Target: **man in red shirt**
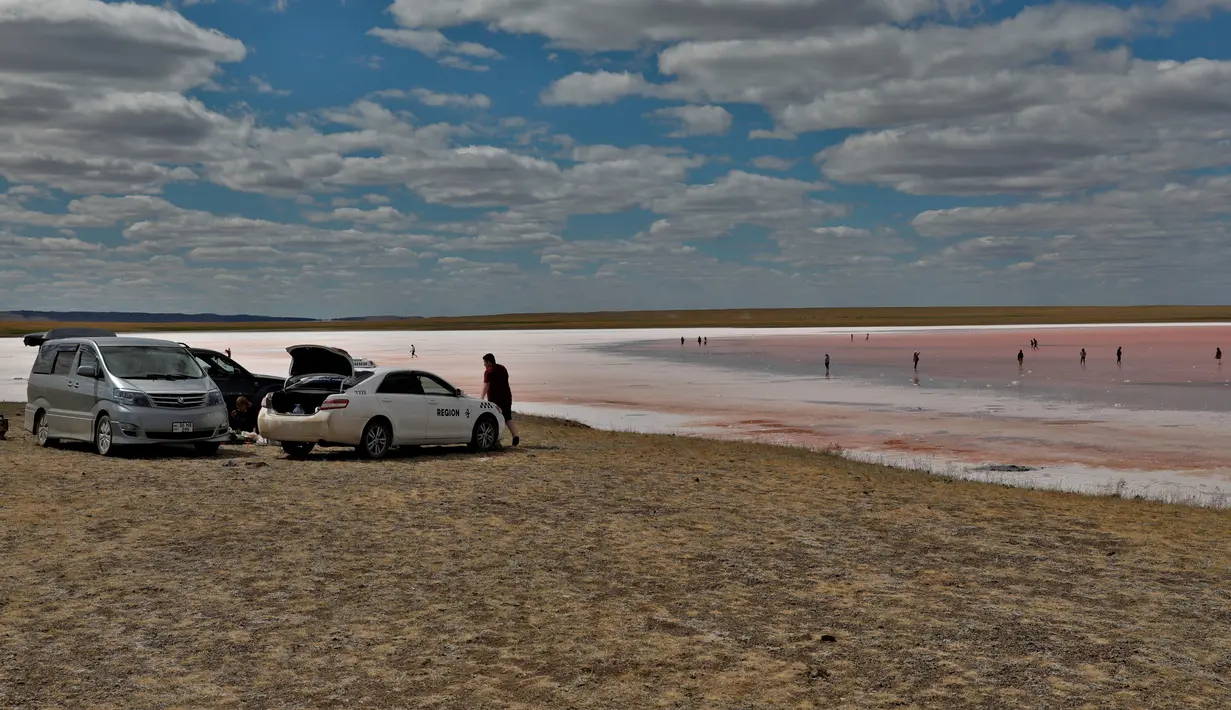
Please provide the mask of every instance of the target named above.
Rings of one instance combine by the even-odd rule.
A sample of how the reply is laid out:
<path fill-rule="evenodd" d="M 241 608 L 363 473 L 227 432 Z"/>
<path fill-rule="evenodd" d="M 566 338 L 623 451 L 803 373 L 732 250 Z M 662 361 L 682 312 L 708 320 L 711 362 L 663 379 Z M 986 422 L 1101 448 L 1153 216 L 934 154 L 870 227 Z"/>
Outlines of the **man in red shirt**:
<path fill-rule="evenodd" d="M 509 383 L 509 373 L 504 366 L 497 364 L 493 354 L 489 353 L 483 356 L 485 371 L 484 377 L 483 398 L 495 404 L 500 408 L 505 420 L 506 426 L 512 435 L 512 446 L 518 446 L 520 441 L 516 427 L 513 421 L 511 389 Z"/>

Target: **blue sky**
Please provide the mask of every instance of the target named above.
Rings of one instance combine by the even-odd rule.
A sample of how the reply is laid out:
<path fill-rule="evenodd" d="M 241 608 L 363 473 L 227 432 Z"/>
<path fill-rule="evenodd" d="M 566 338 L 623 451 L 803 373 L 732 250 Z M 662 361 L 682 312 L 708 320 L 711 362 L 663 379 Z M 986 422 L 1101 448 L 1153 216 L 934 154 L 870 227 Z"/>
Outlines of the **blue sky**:
<path fill-rule="evenodd" d="M 81 0 L 7 0 L 0 4 L 0 309 L 214 311 L 326 317 L 376 314 L 441 315 L 519 311 L 784 306 L 1227 303 L 1231 146 L 1231 0 L 1183 0 L 1150 4 L 806 0 L 458 0 L 450 4 L 420 0 L 229 0 L 134 4 Z"/>

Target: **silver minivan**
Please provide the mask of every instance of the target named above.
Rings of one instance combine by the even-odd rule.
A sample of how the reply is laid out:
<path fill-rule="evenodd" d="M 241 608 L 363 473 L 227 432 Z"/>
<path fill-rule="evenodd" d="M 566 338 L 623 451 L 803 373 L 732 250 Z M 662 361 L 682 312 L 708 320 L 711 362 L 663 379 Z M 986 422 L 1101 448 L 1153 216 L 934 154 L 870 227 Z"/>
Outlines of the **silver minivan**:
<path fill-rule="evenodd" d="M 116 336 L 105 331 L 67 328 L 26 336 L 25 343 L 40 347 L 28 381 L 25 426 L 44 447 L 65 439 L 90 442 L 100 455 L 111 455 L 117 446 L 139 444 L 192 443 L 201 454 L 213 454 L 229 437 L 229 420 L 222 394 L 185 346 L 169 341 Z M 83 331 L 103 334 L 86 335 Z"/>

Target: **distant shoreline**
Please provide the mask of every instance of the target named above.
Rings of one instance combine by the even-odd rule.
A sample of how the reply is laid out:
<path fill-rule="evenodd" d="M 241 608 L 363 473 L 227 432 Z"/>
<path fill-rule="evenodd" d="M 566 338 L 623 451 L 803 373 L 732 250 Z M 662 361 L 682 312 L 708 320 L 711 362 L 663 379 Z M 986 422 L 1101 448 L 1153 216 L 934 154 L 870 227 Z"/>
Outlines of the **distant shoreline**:
<path fill-rule="evenodd" d="M 0 320 L 0 337 L 13 337 L 56 327 L 79 326 L 105 327 L 122 332 L 241 330 L 389 330 L 412 331 L 456 330 L 504 330 L 759 327 L 822 327 L 859 329 L 882 327 L 1103 324 L 1231 322 L 1231 305 L 1219 306 L 934 307 L 886 308 L 822 308 L 618 311 L 571 313 L 545 313 L 359 320 L 260 320 L 103 322 L 99 321 Z"/>

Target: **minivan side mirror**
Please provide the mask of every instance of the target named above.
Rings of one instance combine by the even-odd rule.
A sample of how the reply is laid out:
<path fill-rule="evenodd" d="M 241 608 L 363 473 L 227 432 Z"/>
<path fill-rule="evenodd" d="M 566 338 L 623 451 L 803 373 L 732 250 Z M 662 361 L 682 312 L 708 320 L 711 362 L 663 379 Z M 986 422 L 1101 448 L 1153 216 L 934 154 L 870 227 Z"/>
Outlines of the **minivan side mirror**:
<path fill-rule="evenodd" d="M 92 379 L 97 377 L 98 373 L 94 365 L 82 365 L 77 368 L 76 373 L 79 377 Z"/>

